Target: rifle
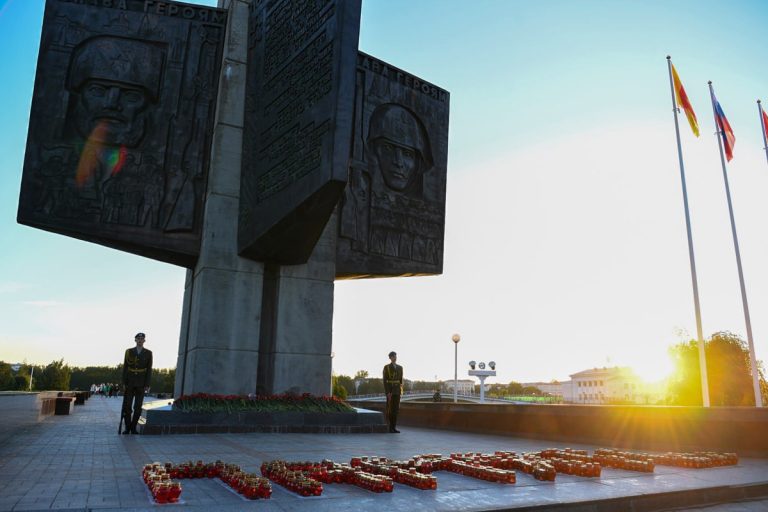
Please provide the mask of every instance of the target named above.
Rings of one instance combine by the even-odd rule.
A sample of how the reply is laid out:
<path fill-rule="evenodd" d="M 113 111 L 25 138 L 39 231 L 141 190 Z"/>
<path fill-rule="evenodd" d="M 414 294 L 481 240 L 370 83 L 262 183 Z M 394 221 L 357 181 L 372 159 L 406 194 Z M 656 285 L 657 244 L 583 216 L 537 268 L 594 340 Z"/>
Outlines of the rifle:
<path fill-rule="evenodd" d="M 123 419 L 123 412 L 121 409 L 120 414 L 120 420 L 118 428 L 118 435 L 120 435 L 122 430 Z"/>

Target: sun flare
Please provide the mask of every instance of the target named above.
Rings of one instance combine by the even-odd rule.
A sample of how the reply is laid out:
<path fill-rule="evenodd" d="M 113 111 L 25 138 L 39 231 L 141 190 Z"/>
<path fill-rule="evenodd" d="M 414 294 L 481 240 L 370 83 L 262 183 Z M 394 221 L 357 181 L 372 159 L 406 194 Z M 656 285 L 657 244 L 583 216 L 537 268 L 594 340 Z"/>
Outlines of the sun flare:
<path fill-rule="evenodd" d="M 655 383 L 663 380 L 669 377 L 675 369 L 670 358 L 666 355 L 658 356 L 649 353 L 647 358 L 638 358 L 632 361 L 629 366 L 633 369 L 640 378 L 647 383 Z"/>

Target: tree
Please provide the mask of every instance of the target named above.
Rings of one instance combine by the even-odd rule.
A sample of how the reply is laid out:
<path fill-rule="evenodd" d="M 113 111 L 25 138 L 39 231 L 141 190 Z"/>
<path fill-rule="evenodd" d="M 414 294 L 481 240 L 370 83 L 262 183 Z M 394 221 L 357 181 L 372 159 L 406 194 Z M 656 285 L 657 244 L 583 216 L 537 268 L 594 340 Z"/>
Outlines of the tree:
<path fill-rule="evenodd" d="M 4 362 L 0 362 L 0 390 L 11 390 L 15 389 L 15 381 L 13 373 L 10 364 Z"/>
<path fill-rule="evenodd" d="M 54 361 L 45 367 L 40 373 L 39 377 L 35 373 L 35 380 L 34 385 L 36 389 L 43 390 L 69 390 L 70 378 L 70 368 L 64 362 L 62 358 L 58 361 Z"/>
<path fill-rule="evenodd" d="M 337 386 L 344 389 L 343 397 L 345 400 L 347 396 L 351 394 L 355 394 L 355 387 L 353 379 L 351 377 L 344 375 L 333 376 L 333 394 L 340 397 L 342 396 L 335 391 Z"/>
<path fill-rule="evenodd" d="M 716 406 L 755 406 L 747 343 L 738 336 L 727 331 L 714 333 L 705 343 L 705 353 L 710 404 Z M 691 340 L 670 347 L 669 352 L 673 360 L 675 371 L 670 382 L 668 402 L 675 405 L 702 405 L 698 345 L 697 341 Z M 762 390 L 768 388 L 762 368 L 762 363 L 758 362 L 758 373 Z M 766 396 L 763 391 L 764 403 Z"/>
<path fill-rule="evenodd" d="M 520 383 L 513 381 L 511 381 L 507 387 L 507 393 L 512 396 L 519 396 L 523 394 L 523 387 Z"/>
<path fill-rule="evenodd" d="M 358 370 L 355 375 L 354 378 L 356 380 L 360 380 L 367 379 L 369 376 L 369 372 L 366 370 Z"/>
<path fill-rule="evenodd" d="M 122 383 L 122 363 L 116 367 L 102 366 L 91 366 L 83 368 L 75 367 L 71 369 L 71 376 L 70 385 L 72 389 L 87 390 L 93 384 L 98 385 L 102 383 Z M 152 387 L 155 388 L 155 380 L 153 375 Z"/>

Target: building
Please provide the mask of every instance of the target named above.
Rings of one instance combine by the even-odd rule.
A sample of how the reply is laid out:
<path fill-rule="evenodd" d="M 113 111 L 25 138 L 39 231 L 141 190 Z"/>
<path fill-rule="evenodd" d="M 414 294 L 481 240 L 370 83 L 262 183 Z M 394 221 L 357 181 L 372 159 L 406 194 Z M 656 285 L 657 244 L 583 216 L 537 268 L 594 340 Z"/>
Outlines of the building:
<path fill-rule="evenodd" d="M 641 379 L 628 367 L 605 367 L 586 370 L 571 375 L 570 390 L 564 390 L 564 400 L 578 404 L 609 404 L 632 403 L 648 403 L 650 399 L 647 389 Z M 566 392 L 569 396 L 565 397 Z"/>
<path fill-rule="evenodd" d="M 475 387 L 476 381 L 471 379 L 459 379 L 457 382 L 457 389 L 459 394 L 473 394 Z M 445 380 L 444 383 L 445 387 L 448 392 L 453 393 L 454 387 L 454 380 Z"/>

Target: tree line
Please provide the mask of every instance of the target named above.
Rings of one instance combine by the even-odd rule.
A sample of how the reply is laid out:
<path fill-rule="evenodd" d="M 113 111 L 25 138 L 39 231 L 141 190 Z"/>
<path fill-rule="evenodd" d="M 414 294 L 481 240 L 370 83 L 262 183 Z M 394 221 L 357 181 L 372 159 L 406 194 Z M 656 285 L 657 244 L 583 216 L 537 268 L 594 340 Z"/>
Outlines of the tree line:
<path fill-rule="evenodd" d="M 72 367 L 66 364 L 63 359 L 53 361 L 47 365 L 33 365 L 23 364 L 15 373 L 10 363 L 0 361 L 0 391 L 18 390 L 25 391 L 30 390 L 30 377 L 32 381 L 31 390 L 36 391 L 54 390 L 58 391 L 75 390 L 89 390 L 92 384 L 113 383 L 121 384 L 122 380 L 123 365 L 109 366 Z M 153 369 L 151 383 L 151 393 L 173 393 L 175 377 L 175 369 Z"/>

